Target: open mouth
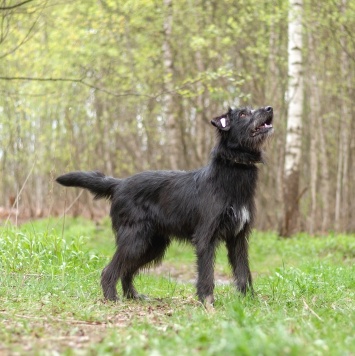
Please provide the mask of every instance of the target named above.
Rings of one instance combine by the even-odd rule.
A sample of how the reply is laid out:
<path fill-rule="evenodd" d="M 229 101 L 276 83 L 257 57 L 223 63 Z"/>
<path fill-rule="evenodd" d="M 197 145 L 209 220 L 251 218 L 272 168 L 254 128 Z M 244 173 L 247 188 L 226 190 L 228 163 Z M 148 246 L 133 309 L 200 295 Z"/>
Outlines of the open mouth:
<path fill-rule="evenodd" d="M 258 135 L 267 133 L 273 129 L 272 120 L 274 118 L 270 117 L 260 125 L 255 128 L 252 132 L 251 136 L 254 137 Z"/>

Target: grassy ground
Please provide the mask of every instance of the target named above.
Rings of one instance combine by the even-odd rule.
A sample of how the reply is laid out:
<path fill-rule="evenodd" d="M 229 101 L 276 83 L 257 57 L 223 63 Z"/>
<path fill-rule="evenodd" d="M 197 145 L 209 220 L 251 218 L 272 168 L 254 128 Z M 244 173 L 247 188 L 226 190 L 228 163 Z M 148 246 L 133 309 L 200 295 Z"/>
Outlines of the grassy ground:
<path fill-rule="evenodd" d="M 251 263 L 257 294 L 255 298 L 239 296 L 229 282 L 230 274 L 224 248 L 220 248 L 216 264 L 216 302 L 214 311 L 208 312 L 196 301 L 194 284 L 195 272 L 193 251 L 189 246 L 172 245 L 162 266 L 138 277 L 136 281 L 137 290 L 156 299 L 147 302 L 123 300 L 117 303 L 103 302 L 99 282 L 101 270 L 113 254 L 114 244 L 108 221 L 98 225 L 82 220 L 67 220 L 63 231 L 63 220 L 54 219 L 29 223 L 18 229 L 10 227 L 0 227 L 0 354 L 71 355 L 194 355 L 355 355 L 355 236 L 326 236 L 312 237 L 301 235 L 289 240 L 280 240 L 272 233 L 254 233 L 251 242 Z"/>

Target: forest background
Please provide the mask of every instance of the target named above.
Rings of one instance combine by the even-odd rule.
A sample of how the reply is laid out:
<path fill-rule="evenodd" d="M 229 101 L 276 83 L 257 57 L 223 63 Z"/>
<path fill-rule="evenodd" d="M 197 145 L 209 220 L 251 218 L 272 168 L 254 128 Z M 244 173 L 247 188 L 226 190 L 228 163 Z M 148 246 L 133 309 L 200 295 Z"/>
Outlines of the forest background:
<path fill-rule="evenodd" d="M 5 219 L 13 212 L 17 219 L 34 218 L 61 214 L 69 207 L 68 213 L 99 219 L 108 212 L 108 203 L 94 202 L 88 194 L 73 190 L 65 190 L 54 183 L 55 176 L 71 170 L 100 170 L 109 175 L 124 177 L 146 169 L 193 169 L 206 164 L 215 139 L 214 128 L 209 124 L 212 118 L 227 111 L 229 106 L 273 106 L 275 134 L 267 149 L 267 164 L 260 167 L 260 182 L 257 197 L 258 214 L 256 228 L 284 232 L 286 192 L 295 188 L 285 182 L 285 166 L 289 113 L 289 24 L 292 18 L 289 2 L 284 0 L 185 0 L 181 1 L 163 0 L 85 0 L 0 0 L 0 214 Z M 296 230 L 313 233 L 326 231 L 355 232 L 355 120 L 354 115 L 355 85 L 355 0 L 305 0 L 298 3 L 302 28 L 302 59 L 300 75 L 302 82 L 302 122 L 297 186 L 292 203 L 298 207 Z"/>

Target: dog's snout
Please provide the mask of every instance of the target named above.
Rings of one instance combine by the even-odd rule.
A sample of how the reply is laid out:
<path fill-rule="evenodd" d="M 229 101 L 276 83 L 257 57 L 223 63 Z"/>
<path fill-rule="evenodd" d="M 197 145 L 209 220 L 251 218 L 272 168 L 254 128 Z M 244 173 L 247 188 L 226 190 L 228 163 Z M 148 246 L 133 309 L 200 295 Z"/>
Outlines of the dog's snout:
<path fill-rule="evenodd" d="M 266 106 L 265 109 L 267 112 L 271 113 L 273 110 L 274 109 L 270 106 Z"/>

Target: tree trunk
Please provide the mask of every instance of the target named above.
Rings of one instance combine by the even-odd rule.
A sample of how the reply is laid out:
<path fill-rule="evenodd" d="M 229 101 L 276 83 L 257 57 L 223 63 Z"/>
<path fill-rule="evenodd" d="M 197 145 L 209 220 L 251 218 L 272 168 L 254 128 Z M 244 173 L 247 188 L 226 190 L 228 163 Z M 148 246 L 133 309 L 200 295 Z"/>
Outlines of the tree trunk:
<path fill-rule="evenodd" d="M 310 71 L 310 88 L 309 92 L 310 98 L 310 114 L 309 118 L 310 132 L 310 183 L 311 203 L 309 227 L 309 232 L 313 235 L 318 227 L 317 224 L 317 206 L 318 174 L 318 160 L 317 149 L 319 146 L 319 124 L 317 119 L 320 115 L 319 93 L 317 76 L 314 67 L 316 63 L 315 53 L 311 50 L 314 48 L 312 33 L 309 37 L 309 57 L 311 64 L 309 69 Z"/>
<path fill-rule="evenodd" d="M 326 231 L 329 229 L 330 213 L 330 183 L 329 162 L 327 152 L 327 145 L 324 132 L 322 119 L 319 115 L 317 118 L 319 134 L 320 143 L 321 179 L 320 190 L 320 194 L 323 200 L 322 221 L 321 226 L 321 231 Z"/>
<path fill-rule="evenodd" d="M 197 88 L 197 92 L 199 93 L 197 100 L 197 109 L 195 126 L 196 144 L 195 142 L 196 150 L 196 160 L 199 165 L 204 165 L 207 159 L 206 146 L 206 128 L 209 128 L 206 123 L 208 123 L 208 119 L 206 115 L 207 106 L 206 99 L 206 90 L 201 82 L 196 83 Z M 203 57 L 200 51 L 196 51 L 195 59 L 197 68 L 200 73 L 205 73 L 205 66 L 203 62 Z"/>
<path fill-rule="evenodd" d="M 165 93 L 163 97 L 163 111 L 165 115 L 169 138 L 167 144 L 167 151 L 170 167 L 170 168 L 175 170 L 178 169 L 178 159 L 179 155 L 178 144 L 178 135 L 179 129 L 176 121 L 176 117 L 174 109 L 173 87 L 173 77 L 174 73 L 173 66 L 173 56 L 171 44 L 171 39 L 173 19 L 173 7 L 172 0 L 164 0 L 165 16 L 163 26 L 164 37 L 162 49 L 163 54 L 164 74 L 165 79 L 164 82 L 164 89 Z"/>
<path fill-rule="evenodd" d="M 286 143 L 284 173 L 284 219 L 281 235 L 287 237 L 296 232 L 299 226 L 299 182 L 301 157 L 302 131 L 303 88 L 302 67 L 302 0 L 290 0 L 288 35 L 288 74 L 289 78 L 288 91 L 288 112 L 286 138 Z"/>
<path fill-rule="evenodd" d="M 349 205 L 349 190 L 348 186 L 349 166 L 349 131 L 347 128 L 351 127 L 350 119 L 351 117 L 351 113 L 349 109 L 347 101 L 348 95 L 349 75 L 349 66 L 347 53 L 342 49 L 340 65 L 342 82 L 341 89 L 341 101 L 339 129 L 338 162 L 336 186 L 335 216 L 334 220 L 335 230 L 339 232 L 347 229 L 349 221 L 348 217 Z M 346 48 L 346 40 L 344 34 L 340 39 L 341 48 Z M 341 11 L 344 12 L 346 5 L 346 0 L 342 0 Z M 344 25 L 342 29 L 345 34 Z"/>
<path fill-rule="evenodd" d="M 311 131 L 310 140 L 310 181 L 311 203 L 310 217 L 309 226 L 309 230 L 310 234 L 314 234 L 314 233 L 317 228 L 317 204 L 318 170 L 318 166 L 317 147 L 319 146 L 318 133 L 317 117 L 319 116 L 319 108 L 314 96 L 311 96 L 311 101 L 310 124 Z"/>

